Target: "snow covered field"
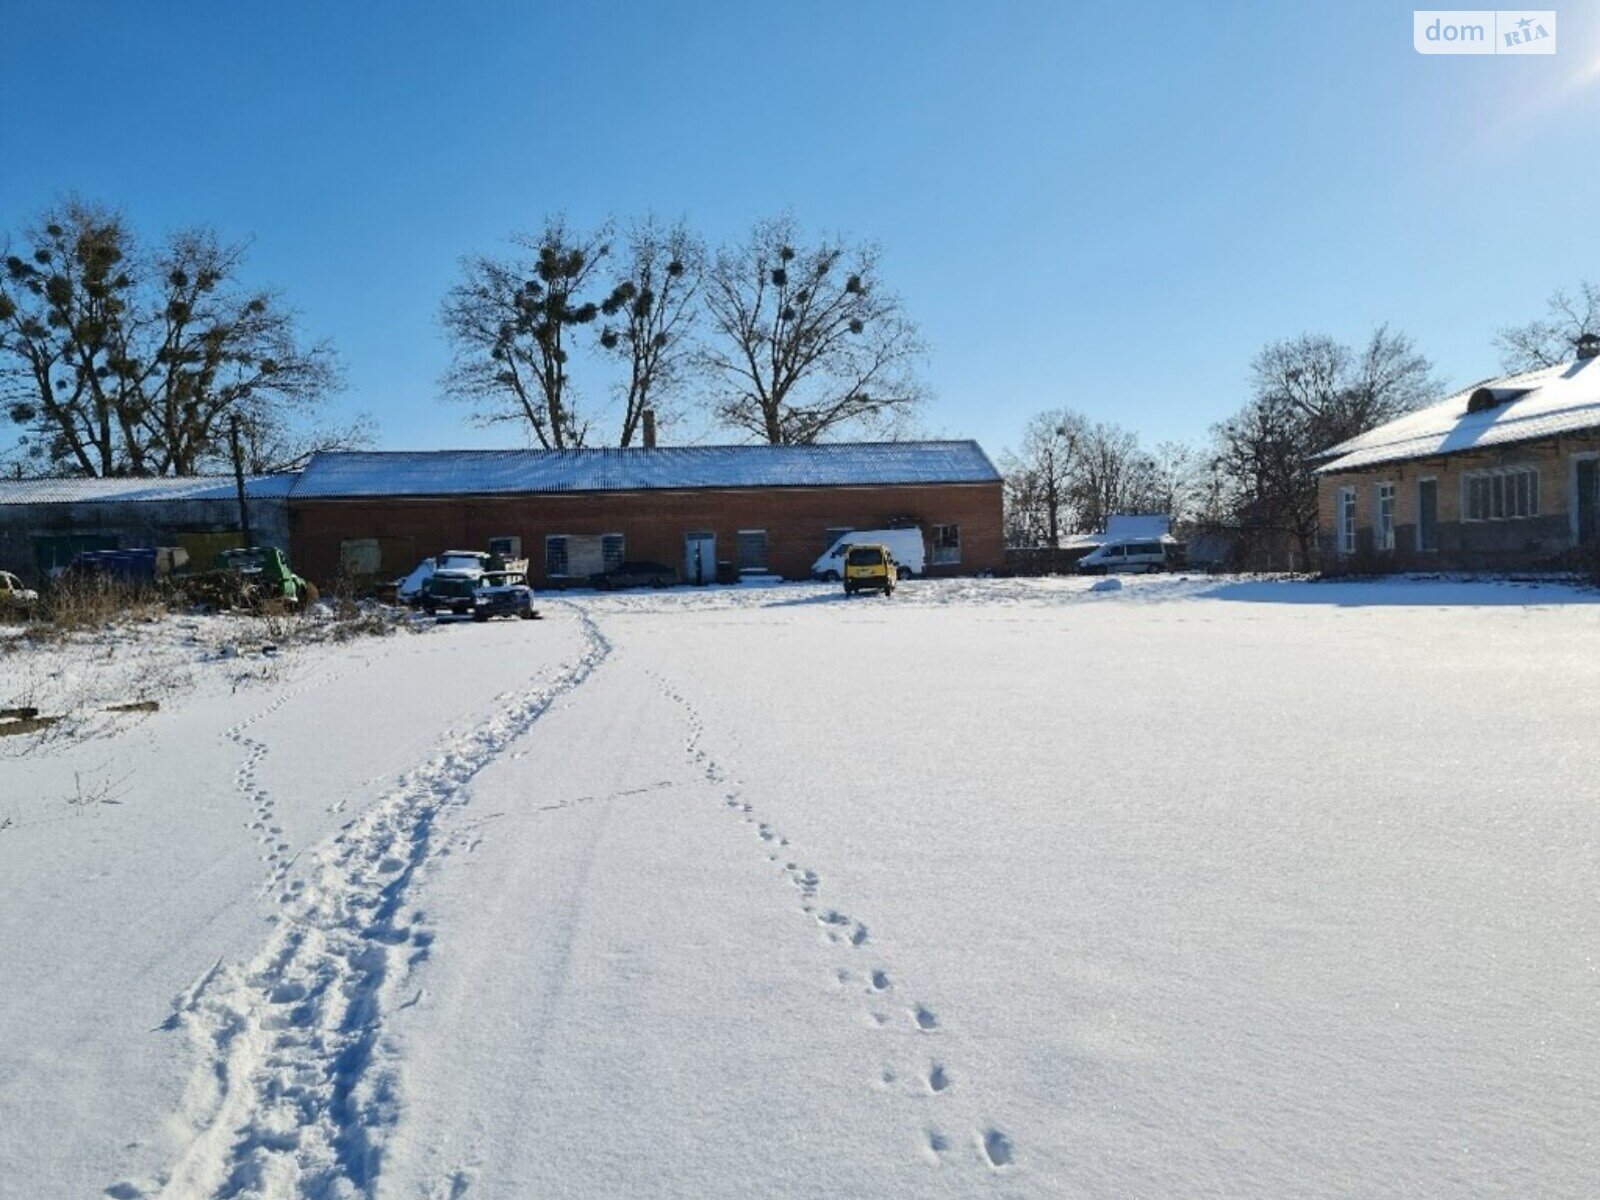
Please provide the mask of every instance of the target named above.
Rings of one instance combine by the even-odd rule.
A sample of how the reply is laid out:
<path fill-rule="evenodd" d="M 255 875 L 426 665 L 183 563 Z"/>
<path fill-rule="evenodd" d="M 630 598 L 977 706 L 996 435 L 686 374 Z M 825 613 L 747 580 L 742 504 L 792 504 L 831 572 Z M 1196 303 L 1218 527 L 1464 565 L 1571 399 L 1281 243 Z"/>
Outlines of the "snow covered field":
<path fill-rule="evenodd" d="M 1139 580 L 1103 593 L 1071 580 L 912 582 L 888 602 L 814 585 L 543 599 L 546 621 L 470 625 L 261 654 L 234 624 L 174 619 L 117 640 L 0 656 L 0 706 L 28 697 L 87 713 L 51 739 L 0 739 L 0 1197 L 1204 1196 L 1592 1196 L 1600 1168 L 1600 780 L 1600 594 L 1552 585 Z M 164 681 L 159 713 L 104 714 L 154 676 Z"/>

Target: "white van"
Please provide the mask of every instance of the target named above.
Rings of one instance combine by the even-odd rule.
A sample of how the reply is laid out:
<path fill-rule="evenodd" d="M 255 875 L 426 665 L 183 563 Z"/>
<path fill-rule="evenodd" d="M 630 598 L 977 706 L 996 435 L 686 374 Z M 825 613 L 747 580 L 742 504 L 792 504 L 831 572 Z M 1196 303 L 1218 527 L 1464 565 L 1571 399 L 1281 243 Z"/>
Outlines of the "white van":
<path fill-rule="evenodd" d="M 921 575 L 925 572 L 926 554 L 922 531 L 917 527 L 896 529 L 852 530 L 840 535 L 824 554 L 817 559 L 811 569 L 812 578 L 836 583 L 843 578 L 844 557 L 847 547 L 852 544 L 881 545 L 887 547 L 896 565 L 898 577 L 902 579 Z"/>
<path fill-rule="evenodd" d="M 1139 573 L 1159 572 L 1181 566 L 1182 544 L 1169 537 L 1160 539 L 1117 540 L 1104 543 L 1078 561 L 1078 572 L 1085 574 Z"/>

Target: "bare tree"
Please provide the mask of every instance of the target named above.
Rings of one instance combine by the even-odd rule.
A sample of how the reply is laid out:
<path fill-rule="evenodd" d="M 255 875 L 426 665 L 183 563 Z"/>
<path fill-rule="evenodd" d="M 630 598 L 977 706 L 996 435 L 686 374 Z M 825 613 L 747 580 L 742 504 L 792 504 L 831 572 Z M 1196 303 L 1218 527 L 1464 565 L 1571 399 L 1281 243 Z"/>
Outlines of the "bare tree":
<path fill-rule="evenodd" d="M 1440 390 L 1429 361 L 1404 334 L 1380 325 L 1359 353 L 1325 336 L 1308 335 L 1269 344 L 1258 353 L 1251 366 L 1252 398 L 1238 414 L 1215 427 L 1215 470 L 1228 494 L 1222 506 L 1232 527 L 1258 534 L 1280 534 L 1294 541 L 1302 565 L 1313 561 L 1317 527 L 1317 499 L 1314 466 L 1319 454 L 1417 406 Z"/>
<path fill-rule="evenodd" d="M 879 250 L 872 244 L 847 245 L 841 238 L 825 238 L 813 246 L 801 247 L 795 221 L 785 217 L 759 223 L 743 245 L 718 251 L 708 273 L 705 298 L 711 333 L 699 360 L 718 385 L 717 413 L 722 422 L 774 444 L 810 444 L 849 427 L 884 431 L 920 401 L 923 390 L 912 369 L 924 347 L 899 298 L 885 290 L 879 277 Z"/>
<path fill-rule="evenodd" d="M 241 439 L 245 470 L 252 474 L 272 474 L 300 470 L 315 453 L 361 449 L 372 445 L 375 430 L 371 418 L 363 413 L 341 424 L 325 424 L 306 427 L 277 420 L 269 415 L 246 415 L 241 421 Z"/>
<path fill-rule="evenodd" d="M 147 424 L 159 456 L 158 472 L 185 475 L 220 465 L 227 457 L 223 450 L 229 415 L 236 412 L 249 424 L 289 432 L 337 382 L 331 348 L 324 342 L 302 349 L 296 345 L 294 319 L 269 292 L 227 289 L 243 262 L 243 246 L 223 244 L 207 229 L 177 234 L 157 261 L 164 299 L 154 331 L 161 341 L 146 372 L 137 378 Z M 140 364 L 136 347 L 119 347 L 121 364 L 136 370 Z"/>
<path fill-rule="evenodd" d="M 704 250 L 682 222 L 664 230 L 648 217 L 628 231 L 626 276 L 616 287 L 623 301 L 616 314 L 620 319 L 603 325 L 598 339 L 603 349 L 616 355 L 626 365 L 627 375 L 620 389 L 623 407 L 619 446 L 631 446 L 647 407 L 662 415 L 662 403 L 679 385 L 691 344 L 689 338 L 698 310 L 696 306 L 704 263 Z"/>
<path fill-rule="evenodd" d="M 1579 338 L 1588 335 L 1600 335 L 1600 287 L 1588 281 L 1581 281 L 1575 294 L 1558 288 L 1548 299 L 1546 317 L 1524 325 L 1504 328 L 1496 337 L 1503 369 L 1508 372 L 1520 372 L 1559 364 L 1571 359 Z"/>
<path fill-rule="evenodd" d="M 1304 416 L 1281 394 L 1257 395 L 1242 411 L 1214 428 L 1217 446 L 1215 465 L 1221 497 L 1213 509 L 1213 517 L 1229 530 L 1255 540 L 1274 535 L 1286 536 L 1295 544 L 1302 567 L 1312 561 L 1318 522 L 1317 497 Z"/>
<path fill-rule="evenodd" d="M 1135 511 L 1146 506 L 1151 489 L 1151 462 L 1141 449 L 1136 434 L 1113 424 L 1098 423 L 1086 427 L 1079 441 L 1073 481 L 1073 492 L 1082 529 L 1104 531 L 1109 517 L 1116 512 Z"/>
<path fill-rule="evenodd" d="M 286 428 L 338 386 L 337 358 L 327 343 L 302 344 L 292 315 L 273 292 L 239 286 L 244 246 L 224 244 L 208 229 L 179 231 L 156 254 L 142 254 L 122 217 L 104 207 L 73 200 L 48 211 L 23 234 L 32 252 L 8 255 L 0 285 L 0 389 L 6 417 L 22 429 L 27 457 L 52 469 L 91 475 L 193 474 L 226 461 L 225 440 L 231 414 Z"/>
<path fill-rule="evenodd" d="M 545 448 L 579 447 L 587 443 L 593 420 L 579 413 L 568 386 L 569 331 L 620 311 L 628 296 L 621 283 L 597 300 L 588 298 L 610 249 L 608 226 L 587 234 L 570 229 L 560 216 L 549 218 L 538 234 L 518 234 L 511 239 L 527 256 L 507 259 L 479 256 L 462 260 L 463 279 L 450 290 L 442 309 L 442 322 L 454 349 L 454 360 L 444 382 L 448 395 L 473 405 L 481 423 L 519 423 Z"/>
<path fill-rule="evenodd" d="M 1058 547 L 1064 533 L 1077 528 L 1074 486 L 1078 446 L 1088 427 L 1083 416 L 1065 408 L 1038 414 L 1028 422 L 1018 451 L 1002 459 L 1006 501 L 1007 539 L 1011 545 Z"/>
<path fill-rule="evenodd" d="M 46 213 L 22 235 L 33 247 L 27 256 L 7 254 L 5 282 L 0 285 L 0 360 L 6 416 L 24 430 L 25 454 L 52 467 L 101 476 L 143 471 L 146 445 L 135 433 L 139 416 L 137 401 L 109 365 L 117 345 L 129 340 L 116 331 L 125 322 L 136 320 L 135 266 L 128 262 L 133 239 L 119 213 L 74 200 Z"/>
<path fill-rule="evenodd" d="M 1160 443 L 1146 456 L 1147 468 L 1145 472 L 1144 493 L 1137 500 L 1140 509 L 1169 515 L 1175 527 L 1192 519 L 1202 506 L 1204 487 L 1204 458 L 1195 447 L 1183 442 L 1168 440 Z"/>

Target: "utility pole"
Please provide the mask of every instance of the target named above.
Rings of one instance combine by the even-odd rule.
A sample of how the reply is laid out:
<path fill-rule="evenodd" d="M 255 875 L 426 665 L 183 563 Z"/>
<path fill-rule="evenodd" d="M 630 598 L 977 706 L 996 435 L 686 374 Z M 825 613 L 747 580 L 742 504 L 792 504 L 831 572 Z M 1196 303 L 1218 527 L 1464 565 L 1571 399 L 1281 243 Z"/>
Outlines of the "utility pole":
<path fill-rule="evenodd" d="M 254 549 L 254 541 L 251 529 L 247 503 L 240 435 L 240 421 L 237 411 L 230 416 L 230 439 L 236 486 L 240 528 L 246 549 Z"/>

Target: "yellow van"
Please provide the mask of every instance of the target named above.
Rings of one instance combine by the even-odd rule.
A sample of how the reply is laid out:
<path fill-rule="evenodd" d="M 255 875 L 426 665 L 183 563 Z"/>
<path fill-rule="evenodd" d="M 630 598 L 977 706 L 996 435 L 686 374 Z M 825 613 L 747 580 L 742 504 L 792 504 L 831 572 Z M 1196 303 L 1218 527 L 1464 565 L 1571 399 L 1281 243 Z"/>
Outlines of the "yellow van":
<path fill-rule="evenodd" d="M 847 595 L 860 591 L 881 590 L 887 598 L 892 595 L 898 579 L 895 561 L 887 547 L 876 544 L 851 544 L 846 552 L 843 577 L 844 589 Z"/>

